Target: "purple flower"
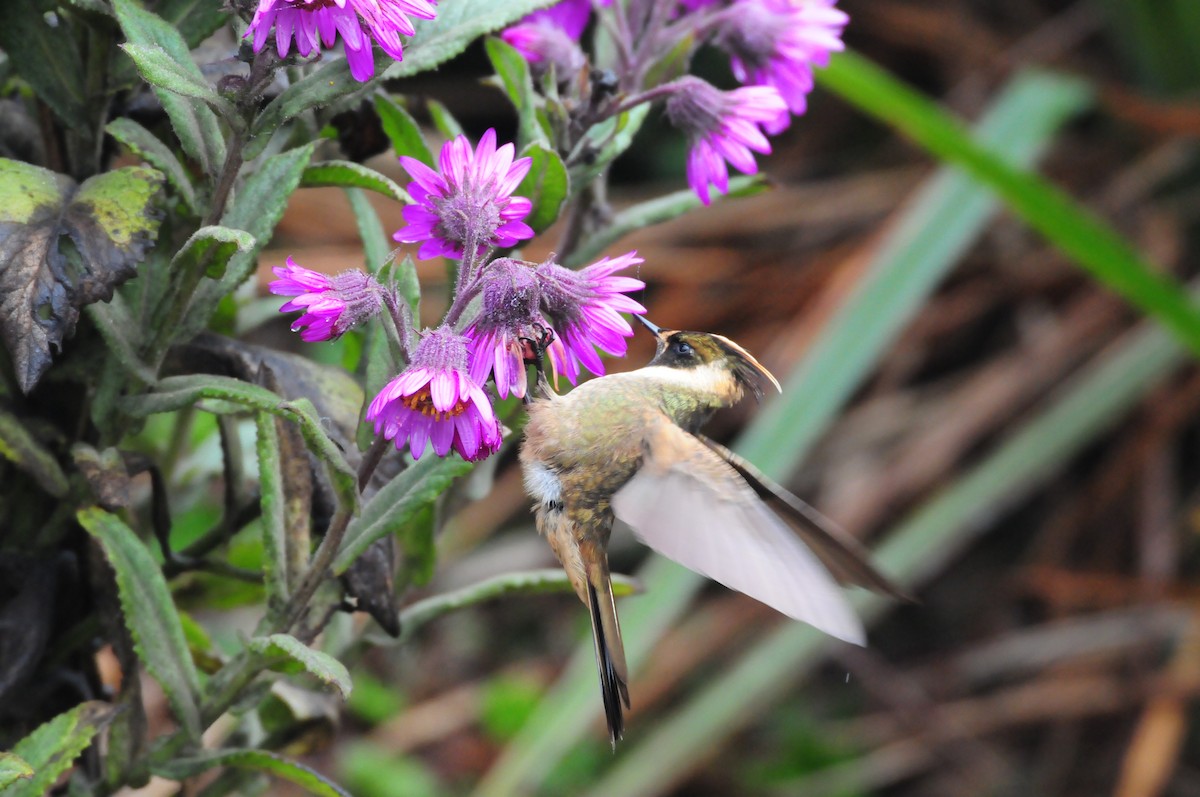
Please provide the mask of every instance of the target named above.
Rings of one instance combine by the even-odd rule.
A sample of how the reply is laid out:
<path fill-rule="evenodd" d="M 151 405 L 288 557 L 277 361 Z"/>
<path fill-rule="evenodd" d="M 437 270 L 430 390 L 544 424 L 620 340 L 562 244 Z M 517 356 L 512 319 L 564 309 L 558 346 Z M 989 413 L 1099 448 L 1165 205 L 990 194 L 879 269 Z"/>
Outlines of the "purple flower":
<path fill-rule="evenodd" d="M 706 206 L 710 203 L 709 185 L 714 186 L 721 193 L 728 192 L 728 173 L 726 161 L 743 173 L 750 174 L 758 171 L 753 152 L 769 154 L 772 149 L 758 125 L 765 125 L 787 111 L 786 105 L 778 90 L 770 86 L 748 86 L 725 92 L 698 78 L 688 76 L 678 80 L 666 104 L 667 115 L 672 124 L 686 133 L 691 143 L 687 166 L 688 183 Z"/>
<path fill-rule="evenodd" d="M 414 458 L 419 460 L 430 442 L 437 457 L 444 457 L 453 449 L 469 462 L 485 458 L 496 451 L 501 441 L 501 431 L 488 396 L 467 372 L 468 339 L 445 327 L 427 332 L 416 348 L 410 366 L 387 384 L 370 403 L 365 418 L 374 423 L 376 432 L 400 448 L 407 442 Z"/>
<path fill-rule="evenodd" d="M 530 64 L 554 64 L 559 78 L 566 79 L 585 65 L 586 58 L 579 46 L 579 41 L 590 18 L 591 10 L 591 0 L 564 0 L 555 5 L 532 13 L 513 26 L 501 32 L 500 38 L 515 48 Z"/>
<path fill-rule="evenodd" d="M 260 52 L 274 26 L 277 51 L 281 58 L 287 56 L 294 35 L 298 52 L 304 57 L 323 47 L 332 47 L 340 33 L 351 74 L 356 80 L 364 82 L 371 79 L 375 73 L 372 39 L 389 55 L 400 61 L 403 56 L 400 34 L 412 36 L 415 31 L 409 16 L 432 20 L 436 13 L 435 0 L 261 0 L 245 36 L 253 36 L 253 51 Z"/>
<path fill-rule="evenodd" d="M 807 96 L 813 88 L 813 66 L 827 67 L 831 52 L 843 50 L 842 32 L 849 18 L 844 12 L 834 7 L 836 0 L 741 0 L 722 16 L 722 24 L 714 43 L 730 53 L 732 70 L 739 81 L 751 85 L 772 86 L 778 90 L 793 115 L 803 114 L 807 106 Z M 790 124 L 790 114 L 786 111 L 764 124 L 765 131 L 774 136 Z"/>
<path fill-rule="evenodd" d="M 471 340 L 470 375 L 475 382 L 482 385 L 492 373 L 500 397 L 505 399 L 510 393 L 523 398 L 527 388 L 527 375 L 524 359 L 525 347 L 521 338 L 537 339 L 537 326 L 547 325 L 538 310 L 542 294 L 537 275 L 528 263 L 500 257 L 488 264 L 482 275 L 481 306 L 479 314 L 463 333 Z"/>
<path fill-rule="evenodd" d="M 305 312 L 291 326 L 292 331 L 300 331 L 302 339 L 308 342 L 324 341 L 339 337 L 354 326 L 379 312 L 382 306 L 381 288 L 374 278 L 362 271 L 349 270 L 332 277 L 297 265 L 289 256 L 284 267 L 273 267 L 273 272 L 280 278 L 270 283 L 269 290 L 276 295 L 296 297 L 283 305 L 279 310 L 286 313 L 301 310 Z"/>
<path fill-rule="evenodd" d="M 393 235 L 394 240 L 403 243 L 422 243 L 417 255 L 422 259 L 443 256 L 462 258 L 467 241 L 475 241 L 480 255 L 490 247 L 509 247 L 534 236 L 533 230 L 521 220 L 533 209 L 530 199 L 511 195 L 531 168 L 531 158 L 514 159 L 514 144 L 508 143 L 497 149 L 495 131 L 489 128 L 473 153 L 465 136 L 461 135 L 443 145 L 440 155 L 440 174 L 411 157 L 401 156 L 399 161 L 413 179 L 408 188 L 413 201 L 401 211 L 407 224 Z"/>
<path fill-rule="evenodd" d="M 596 348 L 615 356 L 623 356 L 627 350 L 626 338 L 633 336 L 632 328 L 619 313 L 646 313 L 645 307 L 623 294 L 646 287 L 642 281 L 630 277 L 616 276 L 615 272 L 644 261 L 633 251 L 612 259 L 607 257 L 590 266 L 574 272 L 549 260 L 536 268 L 542 293 L 541 308 L 555 333 L 555 340 L 548 349 L 555 373 L 563 373 L 574 385 L 578 381 L 581 364 L 596 375 L 603 375 L 605 370 Z"/>

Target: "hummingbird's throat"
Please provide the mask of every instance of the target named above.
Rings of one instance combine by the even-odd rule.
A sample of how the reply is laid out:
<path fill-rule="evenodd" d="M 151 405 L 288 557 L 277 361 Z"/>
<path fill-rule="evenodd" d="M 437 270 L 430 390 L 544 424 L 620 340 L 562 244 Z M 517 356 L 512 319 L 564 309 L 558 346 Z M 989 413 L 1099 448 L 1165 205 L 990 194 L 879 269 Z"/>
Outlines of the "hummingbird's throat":
<path fill-rule="evenodd" d="M 412 395 L 406 396 L 401 399 L 405 406 L 414 411 L 438 421 L 443 421 L 460 415 L 467 409 L 467 402 L 460 400 L 447 411 L 439 411 L 434 405 L 429 387 L 425 387 Z"/>

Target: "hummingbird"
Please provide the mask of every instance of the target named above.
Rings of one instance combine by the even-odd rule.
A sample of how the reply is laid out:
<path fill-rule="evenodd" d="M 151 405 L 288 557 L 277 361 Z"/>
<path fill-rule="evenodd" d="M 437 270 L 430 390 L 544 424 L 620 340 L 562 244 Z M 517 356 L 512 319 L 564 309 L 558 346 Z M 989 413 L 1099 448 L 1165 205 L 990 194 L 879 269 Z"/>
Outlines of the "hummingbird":
<path fill-rule="evenodd" d="M 559 396 L 539 374 L 537 395 L 531 398 L 520 457 L 526 489 L 533 499 L 537 530 L 546 537 L 580 600 L 588 607 L 610 741 L 614 746 L 624 731 L 624 710 L 630 707 L 627 666 L 607 558 L 607 544 L 615 521 L 622 521 L 645 545 L 690 569 L 847 642 L 864 645 L 866 632 L 836 583 L 850 583 L 904 599 L 905 595 L 873 567 L 862 544 L 726 447 L 701 434 L 700 428 L 717 409 L 737 403 L 747 390 L 760 399 L 766 385 L 782 390 L 777 379 L 742 346 L 716 333 L 664 329 L 635 314 L 657 339 L 656 356 L 641 369 L 592 379 Z"/>

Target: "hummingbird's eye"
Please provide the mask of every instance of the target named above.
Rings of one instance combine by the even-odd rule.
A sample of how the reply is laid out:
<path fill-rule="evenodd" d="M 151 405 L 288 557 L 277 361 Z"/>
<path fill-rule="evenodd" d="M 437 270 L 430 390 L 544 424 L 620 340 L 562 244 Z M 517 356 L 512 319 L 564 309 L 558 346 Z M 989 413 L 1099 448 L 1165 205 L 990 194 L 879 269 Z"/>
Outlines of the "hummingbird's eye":
<path fill-rule="evenodd" d="M 693 347 L 687 342 L 682 340 L 678 340 L 672 345 L 673 352 L 680 357 L 688 357 L 692 355 L 694 351 Z"/>

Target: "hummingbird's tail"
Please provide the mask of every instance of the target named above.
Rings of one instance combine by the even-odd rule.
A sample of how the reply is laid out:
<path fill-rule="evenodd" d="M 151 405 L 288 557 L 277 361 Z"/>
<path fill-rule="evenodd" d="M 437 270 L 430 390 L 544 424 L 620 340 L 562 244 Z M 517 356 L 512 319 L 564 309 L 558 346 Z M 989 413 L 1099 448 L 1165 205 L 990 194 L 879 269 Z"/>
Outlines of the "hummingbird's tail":
<path fill-rule="evenodd" d="M 597 665 L 603 701 L 611 744 L 615 747 L 616 741 L 622 737 L 624 727 L 623 708 L 630 708 L 630 702 L 627 684 L 628 674 L 623 646 L 610 579 L 606 569 L 598 578 L 589 578 L 587 593 L 592 626 Z"/>

